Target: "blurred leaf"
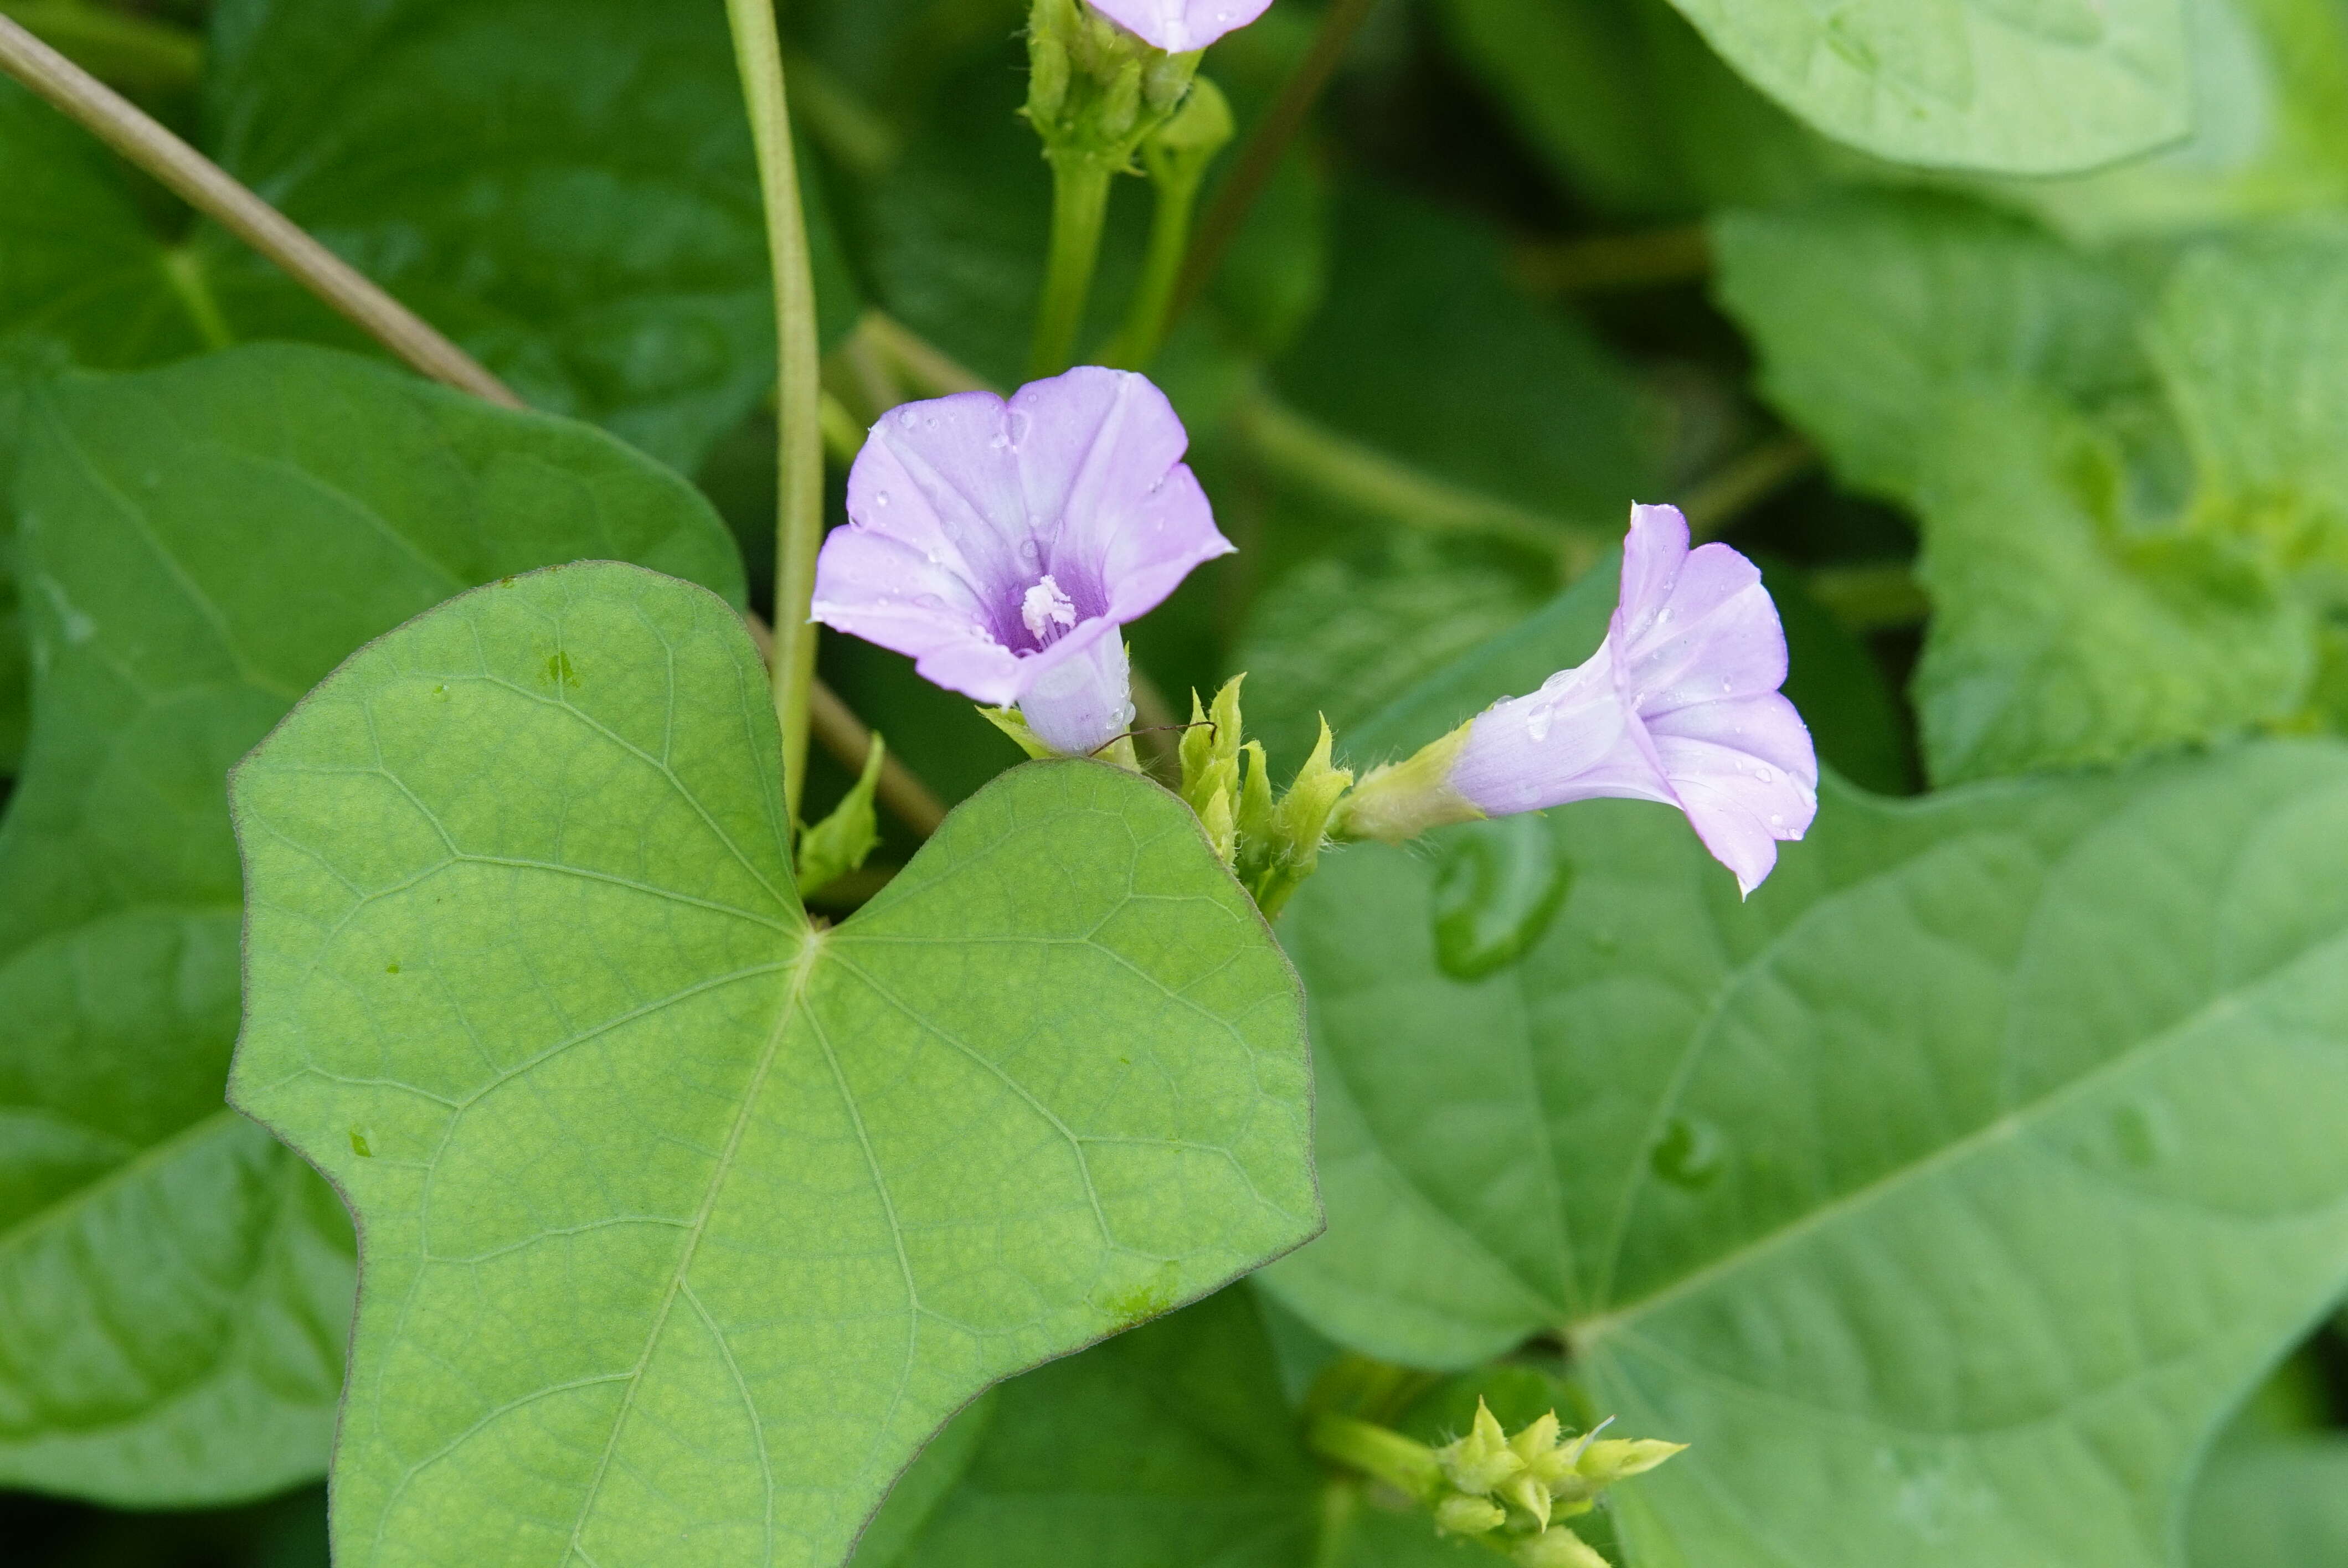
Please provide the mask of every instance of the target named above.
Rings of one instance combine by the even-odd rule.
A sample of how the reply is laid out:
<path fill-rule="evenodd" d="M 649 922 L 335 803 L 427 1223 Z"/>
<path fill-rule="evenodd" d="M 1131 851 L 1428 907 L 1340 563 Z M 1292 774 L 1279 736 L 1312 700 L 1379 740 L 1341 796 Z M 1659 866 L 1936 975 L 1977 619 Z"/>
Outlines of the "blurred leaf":
<path fill-rule="evenodd" d="M 1331 291 L 1318 316 L 1273 368 L 1272 384 L 1282 400 L 1305 415 L 1438 480 L 1537 514 L 1619 538 L 1631 503 L 1658 480 L 1662 417 L 1581 323 L 1523 297 L 1507 280 L 1500 241 L 1490 230 L 1398 195 L 1358 184 L 1344 188 L 1335 208 Z"/>
<path fill-rule="evenodd" d="M 1929 521 L 1916 574 L 1936 605 L 1914 683 L 1926 756 L 1936 782 L 1949 783 L 2046 768 L 2119 762 L 2147 750 L 2219 738 L 2290 716 L 2303 702 L 2314 671 L 2313 618 L 2270 567 L 2220 535 L 2131 532 L 2117 497 L 2125 481 L 2114 446 L 2065 411 L 2025 400 L 1941 404 L 1940 464 L 1919 497 Z"/>
<path fill-rule="evenodd" d="M 249 1009 L 231 1092 L 332 1176 L 363 1220 L 365 1279 L 335 1471 L 336 1560 L 345 1566 L 430 1561 L 647 1568 L 675 1562 L 680 1540 L 709 1566 L 839 1563 L 892 1481 L 944 1420 L 994 1380 L 1167 1311 L 1295 1245 L 1316 1227 L 1300 993 L 1260 918 L 1177 798 L 1127 772 L 1079 761 L 1021 767 L 963 804 L 882 893 L 839 927 L 811 927 L 793 890 L 770 693 L 739 612 L 694 587 L 626 566 L 590 562 L 479 589 L 422 617 L 345 662 L 237 770 L 231 789 L 250 879 Z"/>
<path fill-rule="evenodd" d="M 1783 689 L 1807 723 L 1821 762 L 1857 785 L 1884 794 L 1906 794 L 1916 787 L 1898 701 L 1869 650 L 1816 601 L 1803 585 L 1801 575 L 1782 561 L 1764 557 L 1765 583 L 1777 608 L 1788 645 L 1789 674 Z"/>
<path fill-rule="evenodd" d="M 1718 51 L 1756 86 L 1826 134 L 1881 158 L 1928 167 L 2042 175 L 2093 169 L 2177 140 L 2189 129 L 2193 104 L 2181 0 L 1876 0 L 1824 10 L 1802 0 L 1673 0 Z"/>
<path fill-rule="evenodd" d="M 1728 212 L 1713 224 L 1720 299 L 1760 348 L 1762 389 L 1790 420 L 1821 444 L 1840 477 L 1857 487 L 1911 501 L 1936 436 L 1939 406 L 1947 397 L 2037 388 L 2092 408 L 2147 390 L 2152 374 L 2136 339 L 2142 300 L 2126 274 L 2082 256 L 2034 226 L 1949 197 L 1849 195 L 1783 212 Z"/>
<path fill-rule="evenodd" d="M 1309 562 L 1275 583 L 1258 599 L 1233 658 L 1233 669 L 1249 674 L 1246 708 L 1250 734 L 1262 742 L 1281 772 L 1302 763 L 1315 743 L 1323 716 L 1336 733 L 1341 753 L 1359 764 L 1385 760 L 1357 752 L 1351 731 L 1406 691 L 1524 617 L 1543 600 L 1542 588 L 1520 570 L 1457 551 L 1447 555 L 1427 540 L 1404 536 L 1383 557 L 1364 561 L 1328 558 Z"/>
<path fill-rule="evenodd" d="M 722 7 L 646 6 L 633 0 L 222 0 L 215 17 L 206 116 L 222 165 L 466 346 L 535 405 L 598 422 L 685 472 L 767 392 L 775 354 L 767 257 L 752 149 Z M 207 259 L 231 318 L 245 335 L 296 335 L 361 345 L 306 294 L 220 236 Z M 809 206 L 828 336 L 846 331 L 859 308 L 824 224 L 819 182 Z"/>
<path fill-rule="evenodd" d="M 2318 231 L 2254 237 L 2199 249 L 2173 273 L 2150 333 L 2153 349 L 2194 453 L 2199 484 L 2195 510 L 2210 524 L 2268 545 L 2287 564 L 2317 568 L 2333 601 L 2348 602 L 2348 226 L 2331 225 Z"/>
<path fill-rule="evenodd" d="M 189 255 L 159 240 L 131 193 L 130 179 L 108 151 L 55 109 L 10 79 L 0 79 L 0 339 L 36 336 L 49 340 L 80 362 L 98 368 L 131 368 L 201 351 L 211 344 L 176 282 Z M 0 446 L 5 446 L 11 423 L 0 403 Z"/>
<path fill-rule="evenodd" d="M 0 834 L 0 1014 L 13 1032 L 0 1078 L 0 1481 L 147 1507 L 249 1498 L 318 1474 L 325 1461 L 349 1312 L 351 1231 L 334 1195 L 300 1161 L 221 1102 L 239 1009 L 241 885 L 221 781 L 227 767 L 351 649 L 466 586 L 575 556 L 631 558 L 693 576 L 739 600 L 739 565 L 723 527 L 680 479 L 596 431 L 543 415 L 510 414 L 328 350 L 256 346 L 132 376 L 61 382 L 38 405 L 20 477 L 20 559 L 36 656 L 36 735 Z"/>
<path fill-rule="evenodd" d="M 1446 0 L 1441 8 L 1450 38 L 1467 64 L 1485 80 L 1530 144 L 1573 190 L 1615 211 L 1645 217 L 1693 216 L 1715 204 L 1773 204 L 1797 200 L 1869 168 L 1869 160 L 1824 139 L 1751 87 L 1663 0 Z"/>
<path fill-rule="evenodd" d="M 2186 139 L 2157 153 L 2088 175 L 2052 179 L 1984 182 L 1998 199 L 2030 210 L 2067 233 L 2094 241 L 2136 235 L 2183 233 L 2250 219 L 2348 203 L 2348 14 L 2331 0 L 2186 0 L 2195 108 L 2193 130 Z"/>
<path fill-rule="evenodd" d="M 1937 782 L 2112 761 L 2292 717 L 2305 701 L 2318 656 L 2305 551 L 2275 548 L 2277 475 L 2321 496 L 2330 444 L 2322 269 L 2305 257 L 2234 274 L 2216 260 L 2179 279 L 2163 316 L 2160 375 L 2140 346 L 2153 290 L 2133 265 L 2089 259 L 2025 224 L 1943 198 L 1845 198 L 1799 211 L 1734 215 L 1717 225 L 1723 299 L 1762 345 L 1765 389 L 1854 485 L 1903 499 L 1920 514 L 1925 542 L 1918 573 L 1936 610 L 1915 689 L 1927 766 Z"/>
<path fill-rule="evenodd" d="M 1019 1377 L 954 1424 L 892 1495 L 854 1562 L 856 1568 L 1026 1568 L 1055 1562 L 1078 1568 L 1137 1568 L 1212 1563 L 1219 1568 L 1288 1568 L 1311 1560 L 1321 1475 L 1300 1444 L 1252 1292 L 1236 1287 L 1083 1354 Z M 960 1460 L 941 1497 L 914 1481 Z M 905 1532 L 895 1521 L 920 1508 L 919 1528 Z"/>
<path fill-rule="evenodd" d="M 1368 1354 L 1416 1366 L 1467 1367 L 1544 1333 L 1563 1337 L 1594 1407 L 1694 1449 L 1623 1495 L 1619 1522 L 1636 1563 L 2160 1568 L 2173 1561 L 2176 1511 L 2205 1433 L 2246 1382 L 2335 1296 L 2348 1232 L 2348 1150 L 2335 1135 L 2348 1062 L 2331 1043 L 2348 1023 L 2348 748 L 2277 743 L 2183 764 L 1881 803 L 1828 778 L 1817 826 L 1747 904 L 1674 814 L 1643 803 L 1591 802 L 1544 818 L 1573 875 L 1565 907 L 1520 964 L 1471 983 L 1444 974 L 1433 944 L 1435 857 L 1368 846 L 1347 850 L 1301 892 L 1281 930 L 1313 997 L 1320 1161 L 1331 1231 L 1264 1277 L 1322 1330 Z M 1519 660 L 1557 668 L 1588 654 L 1603 585 L 1589 585 L 1462 668 L 1442 707 L 1456 714 L 1521 686 L 1495 675 Z M 1406 744 L 1424 721 L 1399 716 L 1388 734 Z"/>
<path fill-rule="evenodd" d="M 2188 1533 L 2192 1568 L 2323 1568 L 2348 1562 L 2348 1439 L 2335 1437 L 2291 1440 L 2267 1440 L 2221 1447 L 2211 1458 L 2193 1499 Z"/>

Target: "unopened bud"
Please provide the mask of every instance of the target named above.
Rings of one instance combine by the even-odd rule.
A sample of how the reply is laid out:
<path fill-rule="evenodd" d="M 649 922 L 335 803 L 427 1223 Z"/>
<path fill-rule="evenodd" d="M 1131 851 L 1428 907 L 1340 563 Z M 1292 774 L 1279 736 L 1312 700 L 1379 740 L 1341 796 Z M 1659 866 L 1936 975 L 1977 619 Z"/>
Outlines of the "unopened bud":
<path fill-rule="evenodd" d="M 1505 1433 L 1481 1398 L 1470 1433 L 1437 1451 L 1437 1457 L 1456 1490 L 1475 1496 L 1483 1496 L 1524 1469 L 1523 1460 L 1509 1448 Z"/>
<path fill-rule="evenodd" d="M 1447 1534 L 1471 1536 L 1485 1534 L 1500 1527 L 1506 1521 L 1506 1510 L 1486 1498 L 1454 1493 L 1445 1497 L 1435 1510 L 1435 1522 L 1438 1532 Z"/>
<path fill-rule="evenodd" d="M 1526 1539 L 1516 1546 L 1514 1555 L 1522 1568 L 1611 1568 L 1605 1558 L 1570 1530 L 1559 1526 Z"/>
<path fill-rule="evenodd" d="M 1600 1487 L 1651 1471 L 1686 1449 L 1687 1445 L 1654 1440 L 1607 1440 L 1590 1444 L 1576 1464 L 1577 1472 L 1594 1486 Z"/>

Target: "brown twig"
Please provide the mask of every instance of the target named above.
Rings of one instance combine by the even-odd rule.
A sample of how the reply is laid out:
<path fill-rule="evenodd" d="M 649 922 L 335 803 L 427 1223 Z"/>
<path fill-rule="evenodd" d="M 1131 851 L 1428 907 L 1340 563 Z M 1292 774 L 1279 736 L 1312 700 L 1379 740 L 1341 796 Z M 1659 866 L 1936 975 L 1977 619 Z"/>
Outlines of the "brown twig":
<path fill-rule="evenodd" d="M 1167 319 L 1169 328 L 1198 298 L 1211 281 L 1247 218 L 1335 71 L 1354 36 L 1375 4 L 1375 0 L 1331 0 L 1307 54 L 1243 145 L 1230 176 L 1222 182 L 1200 225 Z"/>
<path fill-rule="evenodd" d="M 812 736 L 839 763 L 852 773 L 861 773 L 872 743 L 872 732 L 836 693 L 819 681 L 814 685 L 809 712 Z M 930 788 L 903 764 L 893 751 L 885 754 L 874 794 L 910 828 L 924 836 L 934 834 L 949 809 Z M 763 659 L 771 659 L 774 641 L 770 626 L 754 612 L 746 617 L 746 624 Z"/>
<path fill-rule="evenodd" d="M 499 406 L 519 409 L 528 406 L 504 383 L 407 308 L 151 118 L 5 15 L 0 15 L 0 69 L 4 69 L 203 212 L 231 230 L 422 374 Z M 816 735 L 844 766 L 861 769 L 871 734 L 838 697 L 818 683 L 812 705 Z M 945 814 L 936 796 L 892 756 L 886 760 L 877 794 L 911 827 L 925 835 L 933 832 Z"/>

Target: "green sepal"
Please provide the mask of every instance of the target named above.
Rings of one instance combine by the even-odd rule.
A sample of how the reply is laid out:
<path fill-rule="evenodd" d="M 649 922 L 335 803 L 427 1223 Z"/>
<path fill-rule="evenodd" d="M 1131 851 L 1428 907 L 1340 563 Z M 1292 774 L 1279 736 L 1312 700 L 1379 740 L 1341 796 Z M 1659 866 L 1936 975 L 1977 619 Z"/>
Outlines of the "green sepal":
<path fill-rule="evenodd" d="M 1034 733 L 1022 714 L 1015 708 L 979 705 L 976 712 L 1021 748 L 1030 760 L 1050 760 L 1058 754 L 1040 741 Z"/>
<path fill-rule="evenodd" d="M 1136 151 L 1177 113 L 1190 90 L 1201 52 L 1169 54 L 1145 42 L 1079 0 L 1035 0 L 1029 17 L 1030 87 L 1025 110 L 1053 161 L 1086 160 L 1119 171 L 1130 169 Z"/>
<path fill-rule="evenodd" d="M 820 822 L 801 831 L 797 854 L 798 885 L 802 893 L 812 893 L 861 866 L 880 840 L 874 796 L 886 753 L 885 742 L 875 733 L 860 777 L 834 810 Z"/>
<path fill-rule="evenodd" d="M 1450 785 L 1449 775 L 1475 723 L 1472 719 L 1398 764 L 1388 764 L 1373 770 L 1344 801 L 1333 824 L 1333 835 L 1344 841 L 1370 839 L 1398 845 L 1438 826 L 1480 819 L 1486 815 Z"/>

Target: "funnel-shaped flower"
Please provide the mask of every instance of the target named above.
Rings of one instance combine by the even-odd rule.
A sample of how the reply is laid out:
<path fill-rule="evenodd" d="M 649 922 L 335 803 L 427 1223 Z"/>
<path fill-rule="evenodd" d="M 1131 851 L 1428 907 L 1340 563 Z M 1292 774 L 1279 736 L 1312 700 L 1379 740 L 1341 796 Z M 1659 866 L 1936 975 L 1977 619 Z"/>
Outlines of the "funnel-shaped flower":
<path fill-rule="evenodd" d="M 1531 695 L 1502 702 L 1410 761 L 1370 776 L 1353 798 L 1344 829 L 1355 836 L 1406 837 L 1440 822 L 1517 814 L 1601 796 L 1654 800 L 1682 809 L 1707 848 L 1750 894 L 1775 867 L 1777 841 L 1800 839 L 1815 816 L 1818 768 L 1810 736 L 1797 712 L 1779 691 L 1788 669 L 1779 618 L 1753 563 L 1724 544 L 1690 550 L 1687 523 L 1673 507 L 1633 507 L 1618 602 L 1608 637 L 1590 661 L 1553 676 Z"/>
<path fill-rule="evenodd" d="M 1221 36 L 1258 19 L 1268 8 L 1272 0 L 1090 0 L 1097 10 L 1159 49 L 1175 54 L 1204 49 Z"/>
<path fill-rule="evenodd" d="M 1161 602 L 1197 565 L 1234 548 L 1216 529 L 1209 502 L 1182 458 L 1188 436 L 1163 394 L 1139 374 L 1085 366 L 1023 388 L 1008 401 L 982 391 L 904 405 L 876 423 L 850 473 L 847 526 L 831 533 L 821 550 L 812 618 L 913 658 L 923 677 L 985 703 L 1018 706 L 1036 738 L 1064 754 L 1086 754 L 1113 740 L 1131 724 L 1130 672 L 1119 628 Z"/>

